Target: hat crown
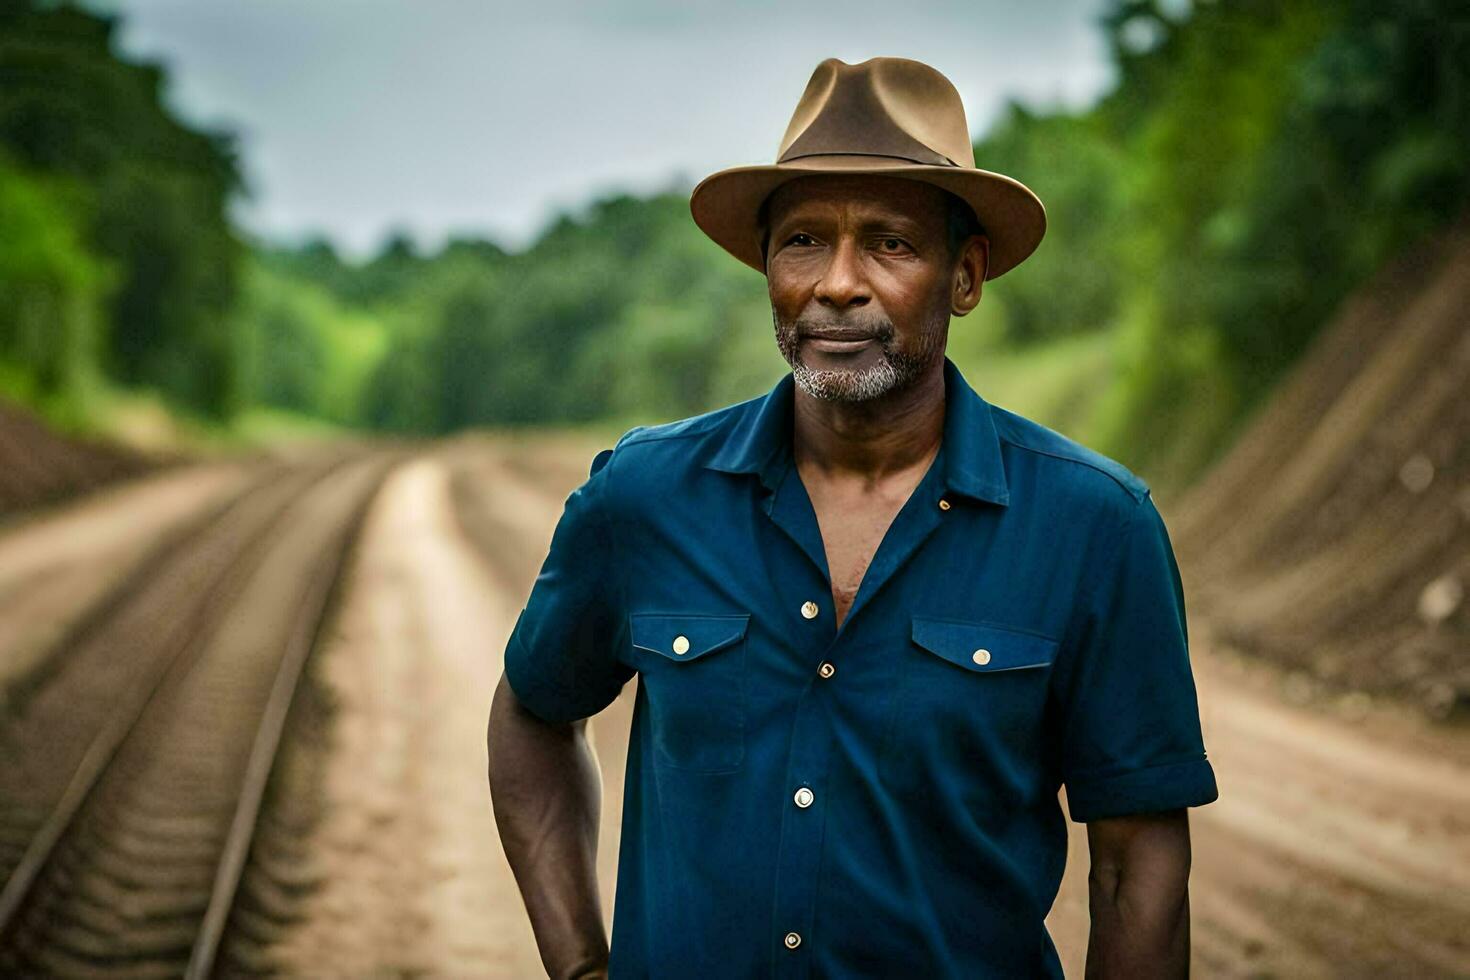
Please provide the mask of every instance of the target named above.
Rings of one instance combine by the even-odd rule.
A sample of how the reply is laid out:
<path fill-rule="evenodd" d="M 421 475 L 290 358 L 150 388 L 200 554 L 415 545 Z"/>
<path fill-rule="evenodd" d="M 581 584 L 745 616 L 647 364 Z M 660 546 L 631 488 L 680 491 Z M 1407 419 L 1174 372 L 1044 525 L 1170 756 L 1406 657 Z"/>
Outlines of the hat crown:
<path fill-rule="evenodd" d="M 762 203 L 783 184 L 813 175 L 869 175 L 926 182 L 956 196 L 973 210 L 991 243 L 986 279 L 995 279 L 1027 258 L 1039 244 L 1047 227 L 1045 209 L 1035 194 L 1016 179 L 977 166 L 962 102 L 953 84 L 933 67 L 908 59 L 879 57 L 855 65 L 828 58 L 816 67 L 791 117 L 774 164 L 732 167 L 707 176 L 691 192 L 690 211 L 697 225 L 719 245 L 757 272 L 767 272 L 766 237 L 761 221 Z"/>
<path fill-rule="evenodd" d="M 790 121 L 777 154 L 777 163 L 813 156 L 850 155 L 895 158 L 917 164 L 975 168 L 973 151 L 960 94 L 945 76 L 927 64 L 903 58 L 878 57 L 853 65 L 834 58 L 825 59 L 814 71 Z"/>

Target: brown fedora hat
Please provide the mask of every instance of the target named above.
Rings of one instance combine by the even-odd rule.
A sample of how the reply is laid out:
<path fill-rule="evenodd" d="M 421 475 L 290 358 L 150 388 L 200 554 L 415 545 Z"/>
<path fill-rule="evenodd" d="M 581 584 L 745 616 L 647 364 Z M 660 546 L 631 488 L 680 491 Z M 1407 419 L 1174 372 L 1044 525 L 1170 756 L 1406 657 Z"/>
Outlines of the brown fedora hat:
<path fill-rule="evenodd" d="M 1043 204 L 1029 188 L 1011 177 L 976 168 L 961 97 L 950 81 L 933 67 L 908 59 L 880 57 L 852 65 L 834 58 L 823 61 L 814 72 L 791 119 L 773 165 L 729 168 L 706 177 L 692 192 L 691 208 L 696 224 L 719 245 L 757 271 L 765 272 L 757 217 L 762 203 L 773 190 L 792 179 L 819 173 L 879 174 L 923 181 L 945 189 L 970 204 L 991 241 L 987 279 L 994 279 L 1017 265 L 1033 252 L 1044 235 L 1046 220 Z"/>

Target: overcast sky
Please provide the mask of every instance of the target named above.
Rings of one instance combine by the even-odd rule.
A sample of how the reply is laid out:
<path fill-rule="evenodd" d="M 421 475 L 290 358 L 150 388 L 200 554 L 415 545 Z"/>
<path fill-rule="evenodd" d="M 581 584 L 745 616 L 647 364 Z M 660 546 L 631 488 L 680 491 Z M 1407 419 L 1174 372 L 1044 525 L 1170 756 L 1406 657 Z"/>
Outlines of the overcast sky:
<path fill-rule="evenodd" d="M 644 191 L 692 182 L 725 166 L 771 162 L 789 116 L 814 66 L 827 56 L 854 62 L 882 54 L 927 61 L 949 76 L 963 95 L 972 132 L 982 132 L 1009 96 L 1037 105 L 1087 105 L 1108 86 L 1112 75 L 1095 21 L 1106 0 L 752 2 L 641 0 L 630 2 L 442 0 L 97 0 L 123 15 L 123 53 L 165 62 L 171 70 L 170 102 L 190 120 L 237 131 L 251 194 L 237 215 L 248 228 L 282 240 L 323 232 L 352 254 L 365 254 L 392 229 L 404 229 L 429 248 L 451 233 L 482 234 L 512 246 L 524 244 L 554 212 L 613 189 Z"/>

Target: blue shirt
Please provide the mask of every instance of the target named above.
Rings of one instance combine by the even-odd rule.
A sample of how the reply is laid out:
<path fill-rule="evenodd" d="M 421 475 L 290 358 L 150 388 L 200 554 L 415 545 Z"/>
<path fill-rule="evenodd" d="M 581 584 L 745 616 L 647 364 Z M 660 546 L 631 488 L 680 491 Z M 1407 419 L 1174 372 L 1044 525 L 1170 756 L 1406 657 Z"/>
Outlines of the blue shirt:
<path fill-rule="evenodd" d="M 508 681 L 527 709 L 549 721 L 565 722 L 598 713 L 637 673 L 610 957 L 610 977 L 1061 977 L 1060 963 L 1044 922 L 1062 878 L 1068 841 L 1059 788 L 1075 821 L 1206 804 L 1218 797 L 1200 728 L 1180 578 L 1165 527 L 1144 482 L 1117 462 L 980 398 L 946 357 L 945 421 L 939 454 L 886 533 L 839 630 L 816 513 L 792 460 L 793 378 L 789 373 L 765 396 L 671 424 L 634 428 L 594 459 L 590 478 L 568 498 L 545 563 L 504 653 Z"/>

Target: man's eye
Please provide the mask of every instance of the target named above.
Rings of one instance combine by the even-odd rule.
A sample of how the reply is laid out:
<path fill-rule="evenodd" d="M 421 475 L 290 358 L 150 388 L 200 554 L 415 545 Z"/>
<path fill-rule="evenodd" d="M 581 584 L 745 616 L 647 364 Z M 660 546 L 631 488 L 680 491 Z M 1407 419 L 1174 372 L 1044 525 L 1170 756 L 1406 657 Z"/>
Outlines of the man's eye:
<path fill-rule="evenodd" d="M 892 252 L 901 251 L 907 247 L 906 243 L 901 239 L 891 237 L 880 239 L 880 246 L 882 250 Z"/>
<path fill-rule="evenodd" d="M 808 235 L 804 233 L 796 233 L 788 238 L 787 243 L 793 245 L 804 246 L 814 244 L 814 240 Z"/>

